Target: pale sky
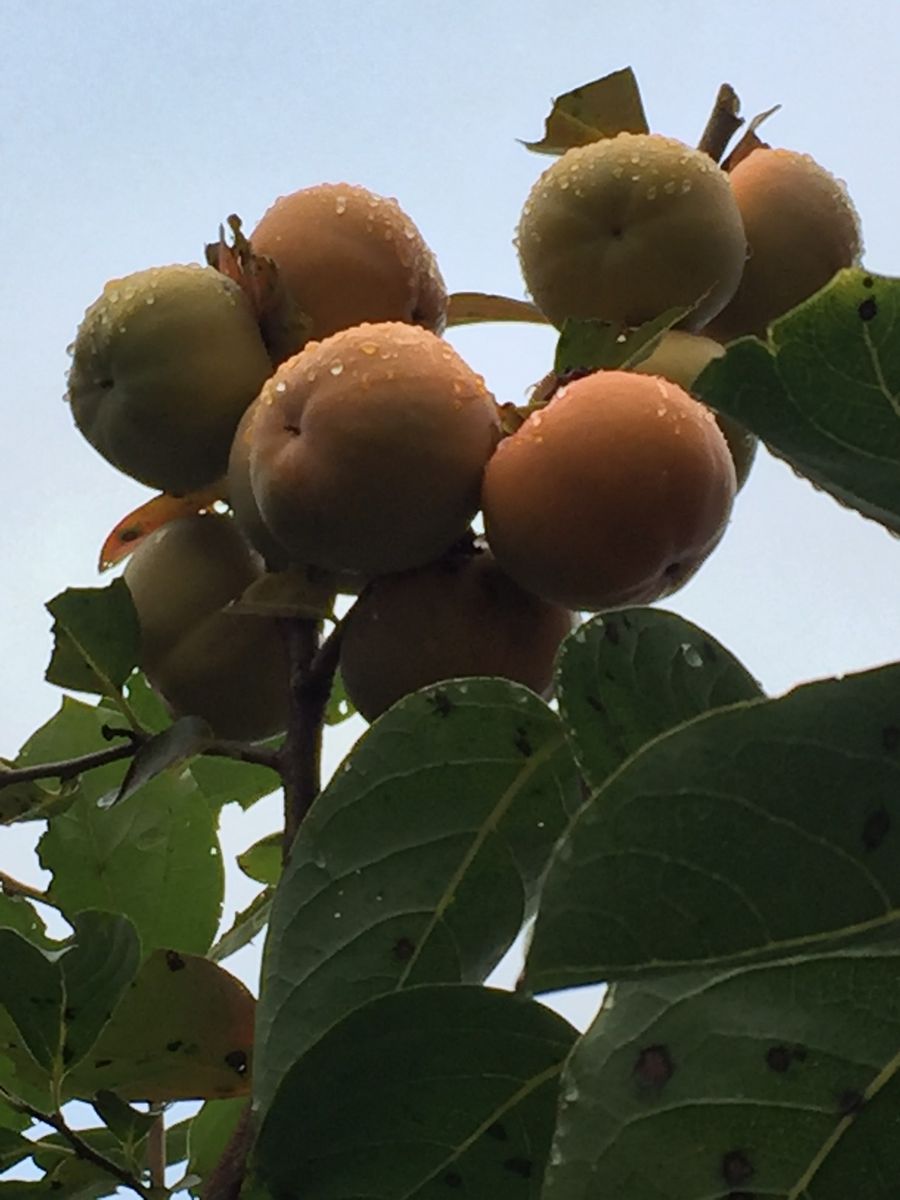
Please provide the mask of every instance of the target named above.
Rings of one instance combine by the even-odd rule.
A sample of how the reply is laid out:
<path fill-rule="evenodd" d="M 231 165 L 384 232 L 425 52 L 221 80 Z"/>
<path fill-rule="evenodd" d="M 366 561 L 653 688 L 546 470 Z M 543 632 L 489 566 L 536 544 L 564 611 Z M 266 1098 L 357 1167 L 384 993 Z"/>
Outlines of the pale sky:
<path fill-rule="evenodd" d="M 0 754 L 8 756 L 58 707 L 59 691 L 41 682 L 51 647 L 43 602 L 68 585 L 97 586 L 96 555 L 109 528 L 151 493 L 108 466 L 76 432 L 64 403 L 66 346 L 106 279 L 150 266 L 199 260 L 222 219 L 237 211 L 250 229 L 277 195 L 322 181 L 360 183 L 399 200 L 433 247 L 450 288 L 524 294 L 511 238 L 528 189 L 550 160 L 531 155 L 515 140 L 539 138 L 552 96 L 628 64 L 636 69 L 652 130 L 696 142 L 720 82 L 735 86 L 748 117 L 779 102 L 783 109 L 764 127 L 767 141 L 810 153 L 846 183 L 862 218 L 869 270 L 900 275 L 895 162 L 900 133 L 900 5 L 888 0 L 855 6 L 832 0 L 712 3 L 667 0 L 561 5 L 539 0 L 287 3 L 207 0 L 0 0 L 0 213 L 4 460 L 0 489 L 3 624 L 0 628 Z M 739 502 L 724 541 L 693 582 L 665 604 L 704 627 L 742 658 L 772 694 L 811 678 L 863 668 L 897 658 L 900 546 L 883 529 L 838 506 L 763 453 Z M 552 365 L 552 333 L 525 326 L 454 331 L 450 338 L 500 399 L 516 401 Z M 223 844 L 231 856 L 276 827 L 277 805 L 267 803 L 240 820 L 226 812 Z M 0 866 L 37 881 L 28 830 L 0 830 Z M 333 766 L 350 745 L 346 727 L 332 738 L 327 762 Z M 584 995 L 563 1007 L 583 1024 L 593 1007 Z M 231 959 L 255 987 L 256 958 Z M 254 886 L 234 889 L 228 909 L 248 903 Z"/>

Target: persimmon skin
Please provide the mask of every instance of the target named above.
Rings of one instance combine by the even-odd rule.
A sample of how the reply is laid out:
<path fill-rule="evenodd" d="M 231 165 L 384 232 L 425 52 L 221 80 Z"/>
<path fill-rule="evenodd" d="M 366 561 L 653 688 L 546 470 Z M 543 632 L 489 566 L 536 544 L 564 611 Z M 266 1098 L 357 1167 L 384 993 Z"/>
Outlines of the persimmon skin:
<path fill-rule="evenodd" d="M 857 264 L 863 251 L 858 216 L 843 186 L 809 156 L 785 149 L 759 148 L 738 163 L 728 175 L 748 238 L 748 257 L 739 286 L 729 303 L 703 332 L 723 343 L 745 335 L 765 336 L 768 325 L 825 286 L 840 269 Z"/>
<path fill-rule="evenodd" d="M 554 325 L 561 326 L 567 318 L 597 319 L 634 326 L 655 318 L 671 307 L 697 305 L 683 320 L 683 327 L 696 330 L 713 318 L 734 294 L 743 270 L 746 245 L 740 214 L 725 173 L 706 155 L 674 140 L 656 134 L 623 134 L 569 150 L 538 178 L 524 206 L 516 240 L 523 275 L 532 299 Z"/>
<path fill-rule="evenodd" d="M 107 283 L 100 298 L 88 309 L 76 335 L 67 392 L 77 427 L 101 455 L 123 472 L 148 485 L 178 495 L 202 489 L 220 478 L 226 470 L 230 445 L 239 419 L 273 369 L 254 316 L 239 286 L 209 266 L 174 265 L 142 271 Z"/>
<path fill-rule="evenodd" d="M 256 401 L 249 452 L 251 490 L 263 524 L 296 564 L 372 576 L 409 569 L 435 560 L 463 534 L 477 511 L 484 467 L 499 438 L 497 407 L 484 382 L 445 341 L 426 330 L 398 322 L 357 326 L 310 345 L 279 368 Z"/>
<path fill-rule="evenodd" d="M 246 543 L 232 518 L 207 514 L 177 519 L 154 532 L 138 547 L 127 564 L 123 577 L 131 592 L 141 627 L 142 667 L 154 688 L 163 696 L 175 716 L 194 715 L 205 718 L 219 737 L 256 740 L 284 730 L 288 712 L 289 678 L 287 659 L 276 623 L 268 619 L 229 614 L 226 607 L 263 573 L 260 561 Z"/>
<path fill-rule="evenodd" d="M 416 226 L 393 199 L 382 197 L 359 185 L 323 183 L 278 198 L 263 216 L 249 239 L 255 252 L 273 259 L 288 293 L 311 322 L 311 337 L 317 340 L 364 322 L 405 321 L 439 333 L 446 322 L 447 291 L 435 259 Z"/>
<path fill-rule="evenodd" d="M 547 695 L 551 687 L 557 650 L 572 626 L 572 614 L 566 609 L 527 593 L 501 571 L 490 552 L 452 554 L 424 568 L 375 580 L 346 617 L 341 646 L 340 669 L 347 693 L 357 710 L 371 722 L 405 695 L 445 679 L 475 676 L 498 676 L 522 683 L 540 695 Z"/>
<path fill-rule="evenodd" d="M 733 459 L 711 412 L 667 379 L 624 371 L 601 371 L 561 386 L 545 408 L 535 413 L 497 449 L 484 476 L 483 507 L 487 540 L 500 566 L 527 590 L 572 609 L 592 611 L 652 602 L 677 589 L 695 571 L 721 539 L 731 511 L 736 485 Z"/>
<path fill-rule="evenodd" d="M 645 359 L 636 364 L 632 369 L 641 374 L 660 375 L 693 394 L 693 384 L 709 363 L 725 354 L 725 347 L 711 338 L 678 330 L 670 330 L 664 335 L 655 350 Z M 735 466 L 737 492 L 742 489 L 748 477 L 758 449 L 758 439 L 736 420 L 724 414 L 714 413 L 716 421 L 725 437 Z"/>

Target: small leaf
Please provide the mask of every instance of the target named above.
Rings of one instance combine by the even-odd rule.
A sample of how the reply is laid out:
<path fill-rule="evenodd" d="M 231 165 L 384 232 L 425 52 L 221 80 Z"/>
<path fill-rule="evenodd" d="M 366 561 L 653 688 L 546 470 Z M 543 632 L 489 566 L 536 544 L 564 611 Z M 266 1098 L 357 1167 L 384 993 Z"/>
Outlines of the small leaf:
<path fill-rule="evenodd" d="M 118 579 L 105 588 L 70 588 L 45 605 L 53 618 L 54 652 L 46 674 L 47 681 L 65 688 L 111 696 L 117 693 L 140 659 L 140 628 L 130 592 L 123 580 Z"/>
<path fill-rule="evenodd" d="M 192 1120 L 189 1134 L 187 1174 L 195 1176 L 201 1180 L 207 1180 L 218 1163 L 239 1121 L 247 1109 L 248 1102 L 245 1096 L 231 1099 L 207 1101 Z"/>
<path fill-rule="evenodd" d="M 268 1097 L 287 1068 L 342 1015 L 372 996 L 423 982 L 483 981 L 513 942 L 530 910 L 541 873 L 557 838 L 581 800 L 580 783 L 559 720 L 543 701 L 524 687 L 498 678 L 448 682 L 407 697 L 378 719 L 362 737 L 303 822 L 275 896 L 264 959 L 256 1087 Z"/>
<path fill-rule="evenodd" d="M 550 1010 L 506 993 L 475 986 L 428 986 L 380 997 L 357 1009 L 331 1030 L 288 1074 L 263 1118 L 256 1149 L 256 1168 L 275 1197 L 293 1197 L 300 1179 L 304 1200 L 333 1200 L 337 1197 L 378 1196 L 385 1200 L 419 1200 L 457 1190 L 476 1200 L 538 1195 L 555 1118 L 558 1074 L 576 1036 L 570 1025 Z"/>
<path fill-rule="evenodd" d="M 269 919 L 274 891 L 272 888 L 267 888 L 256 896 L 248 907 L 237 913 L 230 928 L 224 933 L 210 950 L 208 955 L 213 961 L 220 962 L 248 944 L 265 929 Z"/>
<path fill-rule="evenodd" d="M 551 111 L 545 122 L 545 134 L 539 142 L 523 142 L 528 149 L 538 153 L 560 155 L 570 148 L 613 137 L 622 132 L 649 133 L 649 128 L 636 78 L 630 66 L 577 88 L 556 98 Z"/>
<path fill-rule="evenodd" d="M 896 986 L 900 957 L 896 946 L 884 945 L 856 951 L 847 950 L 765 965 L 679 975 L 616 985 L 596 1021 L 576 1046 L 564 1070 L 558 1123 L 544 1190 L 544 1200 L 577 1200 L 590 1195 L 624 1200 L 690 1200 L 712 1196 L 808 1197 L 812 1200 L 894 1200 L 900 1167 L 900 1143 L 894 1134 L 900 1103 L 897 1032 L 900 1021 L 900 995 Z"/>
<path fill-rule="evenodd" d="M 341 674 L 338 669 L 333 677 L 332 686 L 325 714 L 325 724 L 330 725 L 336 725 L 353 716 L 357 711 L 347 695 Z M 0 802 L 2 802 L 2 793 L 0 793 Z"/>
<path fill-rule="evenodd" d="M 32 1142 L 19 1133 L 7 1128 L 0 1126 L 0 1174 L 19 1163 L 31 1157 L 34 1147 Z"/>
<path fill-rule="evenodd" d="M 138 1112 L 112 1091 L 101 1089 L 93 1099 L 92 1104 L 99 1117 L 120 1143 L 129 1147 L 135 1146 L 144 1140 L 159 1119 L 159 1115 L 155 1113 Z"/>
<path fill-rule="evenodd" d="M 255 1001 L 240 981 L 206 958 L 157 949 L 142 966 L 131 989 L 126 993 L 88 1058 L 66 1079 L 68 1095 L 89 1099 L 102 1090 L 114 1090 L 123 1100 L 160 1102 L 172 1100 L 205 1099 L 246 1094 L 249 1090 Z"/>
<path fill-rule="evenodd" d="M 778 700 L 749 702 L 715 710 L 656 738 L 627 761 L 583 807 L 557 846 L 546 875 L 526 968 L 529 987 L 542 990 L 677 971 L 702 965 L 737 964 L 821 951 L 832 946 L 896 936 L 900 921 L 900 663 L 876 670 L 799 687 Z"/>
<path fill-rule="evenodd" d="M 453 327 L 477 323 L 500 322 L 521 322 L 546 325 L 548 320 L 532 302 L 506 297 L 501 295 L 475 292 L 456 292 L 449 297 L 447 317 L 447 327 Z"/>
<path fill-rule="evenodd" d="M 100 553 L 98 569 L 102 572 L 116 565 L 130 555 L 146 537 L 173 520 L 212 510 L 227 492 L 225 481 L 221 480 L 209 488 L 179 497 L 164 493 L 157 495 L 121 519 L 105 540 Z"/>
<path fill-rule="evenodd" d="M 627 369 L 636 365 L 651 354 L 664 334 L 692 310 L 683 306 L 667 310 L 657 318 L 633 329 L 598 320 L 566 319 L 557 342 L 554 369 L 558 376 L 580 371 Z"/>
<path fill-rule="evenodd" d="M 109 808 L 129 798 L 142 788 L 145 784 L 203 751 L 213 738 L 212 730 L 203 718 L 189 716 L 180 718 L 162 732 L 151 738 L 140 747 L 128 767 L 121 784 L 116 791 L 98 801 L 100 808 Z"/>
<path fill-rule="evenodd" d="M 18 932 L 33 944 L 44 950 L 58 949 L 58 944 L 51 941 L 47 936 L 44 922 L 30 902 L 22 896 L 6 894 L 0 889 L 0 928 L 12 929 Z"/>
<path fill-rule="evenodd" d="M 759 436 L 773 452 L 838 501 L 885 525 L 894 532 L 900 531 L 900 344 L 894 333 L 900 321 L 900 281 L 855 269 L 840 271 L 830 284 L 770 327 L 768 344 L 751 337 L 732 342 L 725 356 L 709 364 L 691 390 L 713 408 L 733 418 Z"/>
<path fill-rule="evenodd" d="M 59 961 L 64 992 L 64 1041 L 62 1050 L 64 1064 L 68 1070 L 88 1053 L 109 1019 L 110 1014 L 137 973 L 141 959 L 140 941 L 133 925 L 125 916 L 101 911 L 82 911 L 72 919 L 75 934 Z"/>
<path fill-rule="evenodd" d="M 190 767 L 190 773 L 210 807 L 216 810 L 229 803 L 237 803 L 244 811 L 261 799 L 277 790 L 282 785 L 278 772 L 268 767 L 225 758 L 211 757 L 199 757 L 193 761 Z"/>
<path fill-rule="evenodd" d="M 238 856 L 237 862 L 243 872 L 250 878 L 261 883 L 275 886 L 282 874 L 283 836 L 281 832 L 276 832 L 261 839 Z"/>
<path fill-rule="evenodd" d="M 658 609 L 636 608 L 601 615 L 579 627 L 564 643 L 559 658 L 557 685 L 560 712 L 587 783 L 596 789 L 633 754 L 657 736 L 709 710 L 761 697 L 759 685 L 733 656 L 706 632 L 675 614 Z"/>

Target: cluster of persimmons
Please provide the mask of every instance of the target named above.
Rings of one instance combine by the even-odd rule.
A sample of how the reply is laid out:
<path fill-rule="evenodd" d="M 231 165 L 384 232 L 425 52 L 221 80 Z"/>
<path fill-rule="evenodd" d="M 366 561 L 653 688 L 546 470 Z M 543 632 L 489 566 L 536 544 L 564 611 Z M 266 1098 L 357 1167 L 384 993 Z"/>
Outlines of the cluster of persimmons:
<path fill-rule="evenodd" d="M 537 180 L 521 214 L 516 241 L 526 288 L 550 324 L 592 319 L 630 330 L 674 307 L 687 313 L 633 369 L 550 373 L 512 422 L 482 380 L 443 337 L 449 299 L 434 256 L 398 203 L 347 183 L 312 186 L 276 200 L 248 239 L 251 283 L 267 278 L 281 307 L 264 321 L 248 282 L 218 265 L 164 265 L 112 281 L 86 313 L 74 343 L 67 393 L 79 429 L 105 458 L 135 479 L 171 495 L 214 495 L 229 505 L 166 522 L 136 548 L 124 572 L 142 627 L 144 669 L 173 712 L 204 715 L 221 736 L 258 739 L 285 728 L 288 693 L 287 658 L 276 621 L 229 610 L 254 582 L 273 572 L 308 570 L 333 591 L 359 595 L 344 622 L 340 666 L 348 696 L 370 720 L 410 691 L 451 676 L 500 675 L 547 694 L 559 645 L 578 613 L 656 601 L 685 583 L 719 543 L 752 459 L 754 439 L 690 395 L 696 376 L 737 336 L 756 334 L 860 257 L 858 220 L 841 186 L 809 157 L 790 151 L 759 147 L 726 172 L 705 153 L 662 135 L 624 133 L 566 151 Z"/>

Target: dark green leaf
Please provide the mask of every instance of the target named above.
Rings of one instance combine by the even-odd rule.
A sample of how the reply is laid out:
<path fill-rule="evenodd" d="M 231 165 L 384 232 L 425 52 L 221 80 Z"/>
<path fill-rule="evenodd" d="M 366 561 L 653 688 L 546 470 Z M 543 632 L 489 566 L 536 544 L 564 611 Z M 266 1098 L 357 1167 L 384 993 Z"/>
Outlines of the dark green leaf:
<path fill-rule="evenodd" d="M 49 1074 L 59 1073 L 60 1067 L 62 1031 L 63 986 L 59 967 L 44 953 L 13 930 L 0 929 L 0 961 L 4 965 L 0 975 L 0 1004 L 6 1009 L 34 1060 Z"/>
<path fill-rule="evenodd" d="M 43 949 L 56 948 L 47 936 L 44 922 L 30 902 L 22 897 L 0 893 L 0 928 L 12 929 L 22 934 L 27 940 Z"/>
<path fill-rule="evenodd" d="M 100 800 L 101 807 L 108 808 L 129 798 L 148 782 L 169 770 L 184 763 L 188 759 L 201 752 L 212 740 L 213 734 L 207 722 L 199 717 L 188 716 L 180 718 L 162 732 L 154 736 L 140 747 L 129 765 L 122 783 L 115 793 Z"/>
<path fill-rule="evenodd" d="M 54 652 L 46 674 L 48 682 L 74 690 L 109 695 L 118 691 L 140 660 L 140 628 L 129 589 L 122 579 L 116 579 L 106 588 L 70 588 L 45 605 L 53 618 Z"/>
<path fill-rule="evenodd" d="M 249 906 L 235 915 L 232 925 L 218 940 L 210 950 L 208 956 L 215 961 L 220 962 L 250 943 L 258 934 L 264 930 L 268 922 L 274 893 L 272 888 L 267 888 L 256 896 Z"/>
<path fill-rule="evenodd" d="M 141 961 L 141 945 L 134 927 L 126 917 L 108 912 L 84 911 L 73 917 L 75 936 L 59 961 L 64 991 L 64 1029 L 63 1060 L 68 1070 L 91 1049 L 125 990 L 133 980 Z"/>
<path fill-rule="evenodd" d="M 581 1200 L 588 1195 L 622 1200 L 697 1200 L 702 1197 L 802 1197 L 806 1200 L 895 1200 L 900 1172 L 900 1140 L 895 1136 L 900 1106 L 900 992 L 897 987 L 900 953 L 896 947 L 872 947 L 715 972 L 698 972 L 616 985 L 605 1008 L 575 1049 L 564 1071 L 559 1119 L 543 1200 Z"/>
<path fill-rule="evenodd" d="M 900 340 L 895 336 L 900 316 L 900 281 L 854 269 L 841 271 L 825 289 L 771 327 L 768 344 L 751 338 L 734 342 L 725 357 L 711 363 L 691 389 L 715 409 L 738 420 L 802 474 L 840 501 L 900 532 Z"/>
<path fill-rule="evenodd" d="M 537 991 L 711 964 L 757 961 L 896 935 L 900 905 L 900 663 L 861 674 L 806 685 L 777 700 L 751 702 L 711 712 L 650 742 L 621 768 L 580 812 L 557 848 L 548 871 L 527 964 L 528 985 Z"/>
<path fill-rule="evenodd" d="M 91 1101 L 97 1114 L 119 1143 L 129 1146 L 134 1146 L 144 1140 L 159 1118 L 158 1114 L 138 1111 L 119 1097 L 116 1093 L 102 1088 Z"/>
<path fill-rule="evenodd" d="M 649 130 L 637 81 L 632 69 L 628 67 L 577 88 L 556 98 L 551 111 L 545 122 L 545 133 L 540 141 L 523 143 L 528 149 L 538 153 L 558 155 L 573 147 L 616 136 L 620 132 L 647 133 Z"/>
<path fill-rule="evenodd" d="M 29 1139 L 22 1137 L 19 1133 L 7 1128 L 0 1126 L 0 1174 L 20 1162 L 30 1157 L 33 1149 L 33 1144 Z"/>
<path fill-rule="evenodd" d="M 137 929 L 145 953 L 158 946 L 202 954 L 210 945 L 219 921 L 223 891 L 223 871 L 215 828 L 215 816 L 187 770 L 178 775 L 166 774 L 144 785 L 139 793 L 110 810 L 99 809 L 96 800 L 116 786 L 115 778 L 100 770 L 85 779 L 80 797 L 65 813 L 52 819 L 38 847 L 41 863 L 53 876 L 49 894 L 69 913 L 92 907 L 113 909 L 128 916 Z"/>
<path fill-rule="evenodd" d="M 559 659 L 557 687 L 561 716 L 588 784 L 597 789 L 630 756 L 657 736 L 711 709 L 761 697 L 759 685 L 733 656 L 707 633 L 675 614 L 656 609 L 636 608 L 605 614 L 582 625 L 565 641 Z"/>
<path fill-rule="evenodd" d="M 45 819 L 58 812 L 64 811 L 77 789 L 77 783 L 63 783 L 48 781 L 26 781 L 0 787 L 0 824 L 10 824 L 21 821 Z M 4 769 L 15 767 L 8 760 L 0 759 L 0 785 L 2 785 Z"/>
<path fill-rule="evenodd" d="M 558 1074 L 577 1035 L 563 1019 L 541 1005 L 480 986 L 422 986 L 377 998 L 348 1016 L 313 1047 L 285 1078 L 263 1120 L 257 1145 L 257 1170 L 276 1200 L 294 1200 L 301 1179 L 304 1200 L 342 1200 L 346 1197 L 377 1196 L 384 1200 L 422 1200 L 447 1196 L 456 1188 L 470 1200 L 534 1200 L 538 1197 L 555 1117 Z"/>
<path fill-rule="evenodd" d="M 375 995 L 415 983 L 483 980 L 518 934 L 552 846 L 580 801 L 579 780 L 558 717 L 529 690 L 501 679 L 449 682 L 405 698 L 375 723 L 356 746 L 304 820 L 273 904 L 264 965 L 256 1085 L 261 1096 L 270 1097 L 279 1078 L 309 1045 L 345 1013 Z"/>
<path fill-rule="evenodd" d="M 354 715 L 356 711 L 345 690 L 341 674 L 338 670 L 334 676 L 325 715 L 325 722 L 329 725 L 336 725 Z"/>
<path fill-rule="evenodd" d="M 128 679 L 125 686 L 126 696 L 132 711 L 136 716 L 142 728 L 152 733 L 162 732 L 171 725 L 172 718 L 159 694 L 153 689 L 143 672 L 134 672 Z"/>
<path fill-rule="evenodd" d="M 238 856 L 237 862 L 241 869 L 249 878 L 267 885 L 274 885 L 278 883 L 282 872 L 282 850 L 283 836 L 281 832 L 276 832 L 261 839 Z"/>

